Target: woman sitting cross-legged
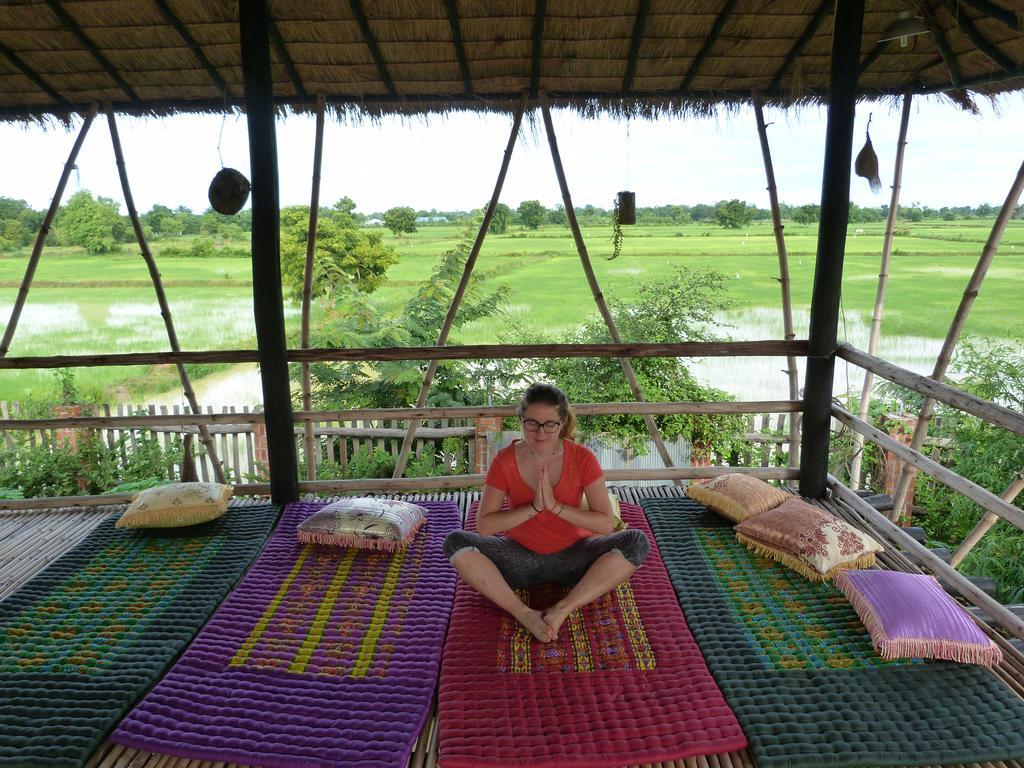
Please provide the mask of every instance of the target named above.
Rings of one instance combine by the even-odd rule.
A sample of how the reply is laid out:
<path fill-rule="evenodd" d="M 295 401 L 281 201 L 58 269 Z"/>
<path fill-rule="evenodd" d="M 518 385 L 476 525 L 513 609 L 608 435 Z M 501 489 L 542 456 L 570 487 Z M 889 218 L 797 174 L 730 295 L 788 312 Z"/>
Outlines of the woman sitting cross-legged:
<path fill-rule="evenodd" d="M 445 539 L 444 551 L 461 577 L 473 588 L 513 616 L 543 643 L 556 639 L 562 623 L 573 610 L 590 603 L 628 579 L 645 560 L 650 545 L 642 530 L 613 531 L 614 520 L 602 470 L 593 452 L 573 440 L 575 418 L 564 393 L 553 384 L 535 383 L 526 390 L 519 408 L 524 438 L 499 451 L 489 468 L 477 518 L 477 532 L 456 531 Z M 514 590 L 528 587 L 548 581 L 572 588 L 565 597 L 541 612 L 522 603 Z M 579 508 L 585 495 L 590 509 Z"/>

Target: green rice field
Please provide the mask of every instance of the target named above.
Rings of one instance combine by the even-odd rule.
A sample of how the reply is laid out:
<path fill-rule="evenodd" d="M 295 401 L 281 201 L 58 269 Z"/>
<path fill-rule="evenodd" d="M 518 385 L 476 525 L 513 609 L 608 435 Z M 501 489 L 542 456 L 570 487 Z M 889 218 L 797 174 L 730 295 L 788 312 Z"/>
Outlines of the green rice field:
<path fill-rule="evenodd" d="M 120 256 L 89 256 L 76 249 L 45 249 L 9 355 L 16 356 L 167 350 L 167 340 L 147 270 L 134 248 L 125 245 Z M 620 258 L 609 262 L 611 226 L 586 227 L 584 234 L 601 288 L 608 299 L 628 301 L 639 285 L 670 274 L 680 266 L 716 269 L 727 276 L 726 288 L 736 308 L 727 319 L 733 339 L 782 337 L 778 264 L 771 224 L 764 222 L 736 231 L 705 224 L 636 226 L 627 228 Z M 991 221 L 901 223 L 896 236 L 882 337 L 943 339 L 990 230 Z M 488 235 L 476 269 L 494 285 L 507 284 L 512 298 L 504 311 L 550 333 L 573 328 L 595 310 L 568 228 L 551 226 L 530 233 L 513 226 L 506 235 Z M 160 258 L 160 249 L 172 240 L 153 244 L 183 350 L 245 348 L 254 346 L 250 263 L 240 258 Z M 1008 230 L 967 323 L 966 334 L 1024 340 L 1020 292 L 1024 279 L 1024 221 L 1014 221 Z M 385 237 L 402 255 L 376 296 L 387 305 L 400 306 L 429 275 L 437 257 L 467 234 L 454 226 L 430 226 L 400 238 Z M 876 290 L 884 224 L 850 224 L 844 273 L 843 311 L 847 322 L 869 323 Z M 79 369 L 75 374 L 80 391 L 139 401 L 176 383 L 173 368 L 149 369 Z M 817 227 L 788 224 L 786 230 L 798 335 L 810 301 Z M 7 322 L 28 258 L 28 250 L 0 256 L 0 326 Z M 21 399 L 54 387 L 53 373 L 6 371 L 0 374 L 0 400 Z M 469 324 L 453 343 L 492 343 L 509 321 L 506 316 Z M 287 306 L 288 332 L 298 336 L 299 307 Z"/>

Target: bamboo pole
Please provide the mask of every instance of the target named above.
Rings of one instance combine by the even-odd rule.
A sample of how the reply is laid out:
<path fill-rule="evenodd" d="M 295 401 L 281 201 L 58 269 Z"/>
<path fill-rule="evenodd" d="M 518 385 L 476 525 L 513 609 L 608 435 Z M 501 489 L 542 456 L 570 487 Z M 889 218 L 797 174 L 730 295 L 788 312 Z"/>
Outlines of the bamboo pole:
<path fill-rule="evenodd" d="M 246 412 L 241 413 L 217 414 L 173 414 L 146 416 L 113 416 L 36 419 L 12 419 L 0 422 L 0 429 L 6 432 L 66 427 L 85 427 L 97 429 L 119 429 L 129 427 L 177 427 L 187 431 L 187 424 L 238 425 L 260 423 L 264 420 L 262 412 Z M 656 414 L 660 415 L 699 414 L 794 413 L 801 411 L 802 401 L 778 401 L 642 402 L 582 403 L 572 405 L 576 415 Z M 374 408 L 328 411 L 297 411 L 292 413 L 296 422 L 386 419 L 472 418 L 492 416 L 513 416 L 516 412 L 516 406 L 457 406 L 442 408 Z"/>
<path fill-rule="evenodd" d="M 715 357 L 805 355 L 808 347 L 807 341 L 762 340 L 758 341 L 713 342 L 570 344 L 506 344 L 410 347 L 332 348 L 292 349 L 286 351 L 287 362 L 294 363 L 321 361 L 371 361 L 567 357 Z M 129 353 L 50 356 L 27 356 L 0 358 L 0 370 L 192 363 L 238 363 L 259 362 L 259 352 L 255 350 L 215 350 L 207 351 Z"/>
<path fill-rule="evenodd" d="M 784 336 L 786 340 L 795 340 L 791 295 L 791 285 L 788 262 L 788 257 L 774 172 L 763 109 L 763 97 L 759 94 L 755 94 L 753 102 L 766 177 L 773 223 L 773 228 L 779 260 L 780 281 L 783 314 Z M 800 392 L 796 357 L 790 354 L 787 358 L 787 370 L 790 400 L 800 399 Z M 799 466 L 800 441 L 798 420 L 791 417 L 789 426 L 790 463 Z"/>
<path fill-rule="evenodd" d="M 598 309 L 615 344 L 621 342 L 614 320 L 607 306 L 591 264 L 589 256 L 575 213 L 558 147 L 546 93 L 542 91 L 538 94 L 548 142 L 567 217 L 586 278 Z M 666 467 L 673 467 L 673 461 L 663 441 L 653 416 L 645 413 L 644 420 L 653 441 Z M 644 402 L 644 397 L 629 358 L 621 357 L 620 363 L 635 400 Z"/>
<path fill-rule="evenodd" d="M 68 180 L 72 170 L 76 167 L 75 162 L 98 109 L 94 102 L 84 116 L 84 120 L 65 164 L 49 208 L 40 226 L 13 308 L 0 345 L 0 358 L 6 357 L 15 332 L 33 280 L 50 227 L 59 207 Z"/>
<path fill-rule="evenodd" d="M 321 494 L 327 492 L 376 491 L 399 492 L 414 490 L 464 488 L 478 488 L 485 483 L 486 474 L 466 474 L 412 478 L 367 478 L 344 480 L 301 481 L 298 488 L 302 493 Z M 795 467 L 681 467 L 646 469 L 608 469 L 604 474 L 609 483 L 639 480 L 690 480 L 711 478 L 731 473 L 743 474 L 765 480 L 792 480 L 798 478 L 799 470 Z M 80 507 L 85 508 L 130 502 L 132 493 L 96 496 L 83 496 L 0 500 L 0 510 L 29 511 L 67 507 Z M 234 484 L 234 496 L 266 496 L 271 490 L 270 483 Z"/>
<path fill-rule="evenodd" d="M 1024 641 L 1024 621 L 1007 608 L 992 598 L 947 564 L 939 557 L 912 538 L 900 527 L 895 524 L 846 487 L 836 478 L 829 473 L 828 486 L 836 496 L 862 516 L 888 541 L 895 544 L 916 561 L 927 566 L 933 573 L 942 577 L 973 604 L 989 615 L 1016 637 Z"/>
<path fill-rule="evenodd" d="M 877 350 L 889 273 L 889 268 L 896 218 L 900 196 L 902 172 L 912 98 L 912 93 L 904 94 L 898 138 L 891 195 L 882 250 L 880 270 L 867 351 L 871 355 L 875 355 Z M 859 433 L 854 436 L 855 448 L 850 471 L 850 487 L 855 490 L 859 487 L 863 454 L 864 438 Z M 871 371 L 866 371 L 861 393 L 858 417 L 867 422 L 873 379 Z"/>
<path fill-rule="evenodd" d="M 498 203 L 518 135 L 528 96 L 524 93 L 513 119 L 513 123 L 493 191 L 458 285 L 439 333 L 437 347 L 442 347 L 446 345 L 449 333 L 462 300 L 468 287 L 471 276 Z M 410 420 L 396 463 L 393 478 L 401 477 L 405 470 L 409 453 L 419 424 L 418 420 Z M 430 361 L 416 400 L 416 407 L 423 408 L 440 361 L 435 359 Z"/>
<path fill-rule="evenodd" d="M 838 351 L 840 357 L 893 382 L 932 399 L 940 401 L 971 414 L 991 424 L 996 425 L 1020 435 L 1024 435 L 1024 415 L 999 405 L 962 391 L 944 383 L 917 374 L 876 357 L 869 355 L 846 344 L 840 344 Z"/>
<path fill-rule="evenodd" d="M 936 362 L 931 378 L 941 380 L 944 376 L 970 311 L 982 285 L 988 269 L 993 260 L 1007 225 L 1024 190 L 1024 163 L 1023 161 L 994 224 L 972 276 L 969 281 Z M 912 467 L 903 466 L 894 496 L 894 505 L 890 516 L 893 521 L 899 519 L 916 472 Z M 923 443 L 934 407 L 934 399 L 926 398 L 922 404 L 912 438 L 911 447 L 918 451 Z"/>
<path fill-rule="evenodd" d="M 996 514 L 1024 531 L 1024 512 L 993 493 L 923 455 L 916 449 L 904 445 L 838 406 L 833 406 L 832 413 L 835 418 L 855 430 L 861 433 L 878 445 L 894 453 L 907 464 L 923 471 L 951 489 L 960 493 L 987 510 Z"/>
<path fill-rule="evenodd" d="M 315 140 L 310 209 L 305 258 L 301 311 L 301 347 L 308 350 L 310 341 L 310 310 L 313 270 L 317 231 L 323 146 L 325 100 L 322 94 L 317 97 Z M 308 480 L 316 480 L 316 456 L 313 449 L 313 422 L 305 422 L 304 447 Z M 310 362 L 303 362 L 301 366 L 303 408 L 307 411 L 312 410 Z"/>
<path fill-rule="evenodd" d="M 953 568 L 957 568 L 967 555 L 984 536 L 999 520 L 999 516 L 987 510 L 983 517 L 969 533 L 951 556 L 950 564 Z M 1004 500 L 1011 505 L 1024 488 L 1024 469 L 1021 469 L 1013 480 L 1000 496 Z"/>
<path fill-rule="evenodd" d="M 124 157 L 116 125 L 115 115 L 111 104 L 107 102 L 106 111 L 119 177 L 129 216 L 144 260 L 148 269 L 155 291 L 171 349 L 175 352 L 180 352 L 180 347 L 162 282 L 161 276 L 147 242 L 135 206 L 128 179 Z M 222 483 L 226 482 L 221 461 L 218 456 L 214 442 L 204 425 L 200 425 L 200 438 L 207 450 L 217 482 Z M 198 413 L 200 408 L 188 374 L 183 364 L 179 363 L 177 369 L 184 393 L 194 413 Z"/>

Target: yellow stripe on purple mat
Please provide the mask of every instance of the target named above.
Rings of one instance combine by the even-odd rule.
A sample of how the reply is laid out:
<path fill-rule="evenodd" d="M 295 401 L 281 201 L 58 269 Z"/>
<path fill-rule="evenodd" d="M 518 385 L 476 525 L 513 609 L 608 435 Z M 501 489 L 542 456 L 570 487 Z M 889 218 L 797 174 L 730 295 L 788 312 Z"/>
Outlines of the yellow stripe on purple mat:
<path fill-rule="evenodd" d="M 365 676 L 369 670 L 375 649 L 380 637 L 388 612 L 398 578 L 407 550 L 403 549 L 395 553 L 387 573 L 367 631 L 362 641 L 356 663 L 351 674 L 355 677 Z"/>
<path fill-rule="evenodd" d="M 581 609 L 576 609 L 569 614 L 568 618 L 571 641 L 575 656 L 575 671 L 586 672 L 593 671 L 593 663 L 590 651 L 590 643 Z"/>
<path fill-rule="evenodd" d="M 341 590 L 345 583 L 351 570 L 352 565 L 359 550 L 355 548 L 349 548 L 341 560 L 314 618 L 309 631 L 287 671 L 294 673 L 303 673 L 320 642 Z"/>
<path fill-rule="evenodd" d="M 623 619 L 625 623 L 630 644 L 636 659 L 638 669 L 645 671 L 653 670 L 656 666 L 656 662 L 640 617 L 631 586 L 628 581 L 619 585 L 616 589 Z"/>
<path fill-rule="evenodd" d="M 263 634 L 293 583 L 301 571 L 303 565 L 311 552 L 311 545 L 306 545 L 298 559 L 272 600 L 246 640 L 242 644 L 239 649 L 229 663 L 229 666 L 238 666 L 244 664 L 252 650 Z"/>

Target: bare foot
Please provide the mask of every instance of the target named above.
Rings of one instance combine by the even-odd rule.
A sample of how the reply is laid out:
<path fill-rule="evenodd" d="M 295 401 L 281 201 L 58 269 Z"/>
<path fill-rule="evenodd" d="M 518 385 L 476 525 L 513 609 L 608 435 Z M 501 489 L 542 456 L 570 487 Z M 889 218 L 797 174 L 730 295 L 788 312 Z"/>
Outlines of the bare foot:
<path fill-rule="evenodd" d="M 532 609 L 528 609 L 521 616 L 517 617 L 519 622 L 533 634 L 536 639 L 543 643 L 548 643 L 555 639 L 556 633 L 553 633 L 540 612 Z"/>
<path fill-rule="evenodd" d="M 543 620 L 551 630 L 552 635 L 552 639 L 556 639 L 560 628 L 562 624 L 570 612 L 557 606 L 546 609 L 541 615 Z"/>

